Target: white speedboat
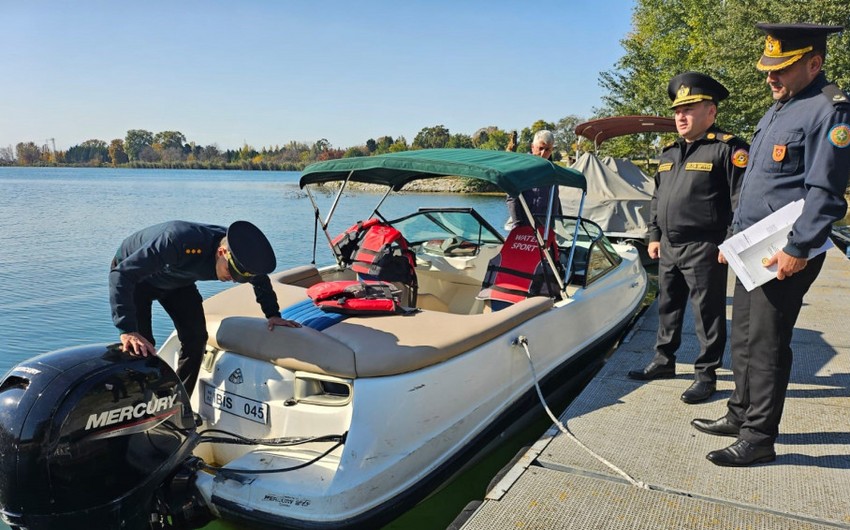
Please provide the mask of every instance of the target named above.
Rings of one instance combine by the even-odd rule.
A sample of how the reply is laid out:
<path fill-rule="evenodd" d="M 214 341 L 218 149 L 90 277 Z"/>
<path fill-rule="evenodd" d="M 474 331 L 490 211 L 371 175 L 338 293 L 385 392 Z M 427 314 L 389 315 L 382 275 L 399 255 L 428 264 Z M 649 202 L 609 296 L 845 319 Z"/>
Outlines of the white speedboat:
<path fill-rule="evenodd" d="M 106 429 L 119 451 L 153 446 L 162 453 L 156 470 L 173 464 L 174 469 L 150 495 L 149 511 L 163 528 L 196 528 L 210 515 L 250 527 L 330 529 L 378 527 L 418 503 L 502 433 L 535 403 L 535 383 L 565 384 L 589 362 L 598 346 L 619 335 L 642 304 L 648 281 L 635 248 L 610 243 L 596 224 L 574 216 L 548 216 L 536 220 L 537 227 L 519 227 L 505 238 L 472 208 L 423 209 L 395 220 L 382 217 L 380 208 L 392 193 L 414 179 L 458 176 L 488 180 L 515 197 L 527 188 L 557 185 L 585 189 L 584 176 L 538 157 L 507 152 L 444 149 L 327 161 L 307 167 L 300 181 L 302 188 L 339 183 L 338 195 L 324 219 L 311 193 L 316 222 L 333 249 L 337 264 L 323 268 L 307 265 L 270 276 L 285 318 L 301 319 L 304 327 L 267 329 L 250 285 L 238 285 L 204 301 L 210 339 L 191 406 L 199 418 L 196 429 L 186 419 L 186 398 L 170 377 L 156 385 L 152 375 L 145 388 L 160 388 L 155 397 L 122 408 L 121 395 L 104 393 L 104 399 L 116 396 L 115 412 L 81 407 L 74 440 L 87 439 Z M 363 224 L 337 237 L 328 229 L 338 202 L 350 181 L 384 185 L 388 190 Z M 134 379 L 124 381 L 128 357 L 93 347 L 90 352 L 76 352 L 76 358 L 115 359 L 115 367 L 97 377 L 121 381 L 133 400 Z M 180 344 L 173 334 L 151 362 L 175 364 Z M 25 526 L 12 505 L 0 486 L 0 513 L 11 524 Z M 10 372 L 17 389 L 37 369 L 37 359 Z M 320 292 L 331 292 L 332 308 L 319 309 Z M 146 438 L 117 444 L 121 434 Z M 171 444 L 154 444 L 153 439 L 169 439 Z M 362 285 L 372 286 L 364 299 Z M 347 306 L 352 299 L 366 304 Z"/>

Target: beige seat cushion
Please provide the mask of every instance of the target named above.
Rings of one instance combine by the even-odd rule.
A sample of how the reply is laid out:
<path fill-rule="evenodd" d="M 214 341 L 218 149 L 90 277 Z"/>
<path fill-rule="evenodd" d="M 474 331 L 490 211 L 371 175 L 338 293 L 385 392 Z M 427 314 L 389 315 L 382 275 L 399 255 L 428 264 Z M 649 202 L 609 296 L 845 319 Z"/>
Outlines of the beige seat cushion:
<path fill-rule="evenodd" d="M 346 345 L 355 352 L 356 371 L 359 377 L 374 377 L 408 372 L 438 363 L 470 350 L 498 337 L 523 322 L 552 308 L 552 300 L 545 297 L 533 297 L 493 313 L 462 315 L 431 311 L 423 311 L 409 316 L 353 317 L 342 321 L 324 330 L 324 334 Z"/>
<path fill-rule="evenodd" d="M 225 317 L 221 319 L 214 317 L 207 319 L 210 345 L 220 349 L 271 362 L 279 366 L 292 370 L 300 370 L 349 378 L 356 377 L 355 360 L 354 352 L 343 344 L 319 331 L 307 327 L 297 328 L 278 327 L 269 332 L 265 318 L 243 317 Z"/>

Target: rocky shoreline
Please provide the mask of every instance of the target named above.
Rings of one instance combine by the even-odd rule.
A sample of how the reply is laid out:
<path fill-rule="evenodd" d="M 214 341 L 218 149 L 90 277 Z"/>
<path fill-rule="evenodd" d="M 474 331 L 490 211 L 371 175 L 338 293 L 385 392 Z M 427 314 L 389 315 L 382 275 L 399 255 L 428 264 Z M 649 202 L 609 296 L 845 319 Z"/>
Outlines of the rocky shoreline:
<path fill-rule="evenodd" d="M 441 177 L 415 180 L 406 185 L 401 192 L 414 193 L 457 193 L 480 194 L 504 194 L 497 187 L 489 183 L 474 179 L 455 177 Z M 361 191 L 376 192 L 386 192 L 386 187 L 378 185 L 355 182 L 348 183 L 348 189 Z M 336 189 L 337 183 L 325 185 Z"/>

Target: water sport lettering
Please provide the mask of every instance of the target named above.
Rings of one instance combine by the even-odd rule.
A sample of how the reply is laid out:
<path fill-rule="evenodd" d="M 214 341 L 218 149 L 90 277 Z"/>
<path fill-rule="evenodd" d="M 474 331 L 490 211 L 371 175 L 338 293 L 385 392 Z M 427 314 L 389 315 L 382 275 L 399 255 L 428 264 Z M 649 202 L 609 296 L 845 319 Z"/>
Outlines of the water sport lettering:
<path fill-rule="evenodd" d="M 538 249 L 536 240 L 535 235 L 531 234 L 529 235 L 517 235 L 511 247 L 512 250 L 526 251 L 526 252 Z"/>
<path fill-rule="evenodd" d="M 179 394 L 176 393 L 171 396 L 159 398 L 152 398 L 149 402 L 145 403 L 117 408 L 99 413 L 91 414 L 88 419 L 85 430 L 102 427 L 109 426 L 129 420 L 142 418 L 147 415 L 154 415 L 161 411 L 169 409 L 173 407 Z"/>

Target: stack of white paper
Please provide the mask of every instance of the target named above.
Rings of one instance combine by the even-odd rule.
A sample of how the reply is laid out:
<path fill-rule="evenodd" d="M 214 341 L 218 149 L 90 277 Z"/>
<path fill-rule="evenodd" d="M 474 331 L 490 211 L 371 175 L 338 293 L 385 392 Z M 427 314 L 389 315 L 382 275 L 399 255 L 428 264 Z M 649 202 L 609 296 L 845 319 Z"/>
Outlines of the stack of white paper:
<path fill-rule="evenodd" d="M 774 265 L 768 268 L 764 266 L 774 254 L 785 247 L 787 243 L 787 236 L 792 226 L 803 210 L 804 200 L 800 199 L 787 205 L 722 243 L 719 248 L 744 287 L 749 291 L 775 278 L 777 267 Z M 823 246 L 810 252 L 808 258 L 814 257 L 834 246 L 828 237 Z"/>

